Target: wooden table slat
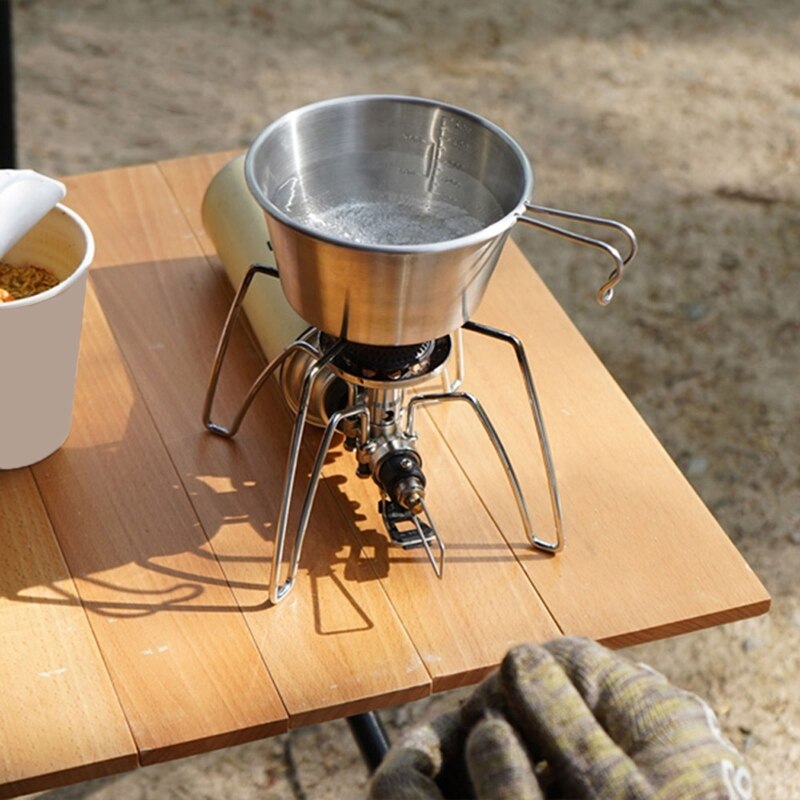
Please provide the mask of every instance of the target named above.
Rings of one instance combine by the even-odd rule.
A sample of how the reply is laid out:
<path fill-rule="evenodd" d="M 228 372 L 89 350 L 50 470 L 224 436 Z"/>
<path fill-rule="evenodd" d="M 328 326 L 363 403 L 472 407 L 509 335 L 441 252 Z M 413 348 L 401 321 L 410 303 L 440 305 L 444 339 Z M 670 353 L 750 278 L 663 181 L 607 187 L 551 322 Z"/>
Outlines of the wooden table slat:
<path fill-rule="evenodd" d="M 66 559 L 144 763 L 172 758 L 275 733 L 288 728 L 286 713 L 219 566 L 132 375 L 124 361 L 96 295 L 94 274 L 87 291 L 72 433 L 62 449 L 33 469 Z M 72 205 L 102 231 L 104 215 L 119 214 L 119 206 L 91 192 L 74 191 Z M 108 269 L 109 240 L 99 235 L 95 275 Z"/>
<path fill-rule="evenodd" d="M 58 545 L 30 469 L 0 472 L 0 675 L 0 798 L 47 789 L 65 783 L 133 768 L 137 765 L 137 752 L 127 724 Z"/>
<path fill-rule="evenodd" d="M 481 429 L 469 415 L 447 406 L 431 410 L 432 416 L 539 590 L 545 602 L 566 633 L 590 636 L 613 646 L 624 646 L 763 613 L 769 608 L 769 595 L 605 368 L 513 243 L 509 244 L 475 319 L 513 332 L 523 340 L 533 371 L 549 436 L 563 504 L 567 543 L 564 552 L 551 558 L 529 550 L 511 496 Z M 537 528 L 543 537 L 552 539 L 553 526 L 541 459 L 525 391 L 516 369 L 513 351 L 505 344 L 465 333 L 466 388 L 481 398 L 497 427 L 522 478 Z"/>

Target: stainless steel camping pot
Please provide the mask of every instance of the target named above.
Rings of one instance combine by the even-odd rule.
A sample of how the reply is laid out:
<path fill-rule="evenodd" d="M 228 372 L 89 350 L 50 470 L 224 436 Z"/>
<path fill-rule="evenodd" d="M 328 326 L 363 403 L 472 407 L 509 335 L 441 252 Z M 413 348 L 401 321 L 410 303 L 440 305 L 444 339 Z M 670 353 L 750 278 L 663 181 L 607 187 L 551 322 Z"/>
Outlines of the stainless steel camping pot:
<path fill-rule="evenodd" d="M 264 210 L 284 294 L 292 307 L 308 323 L 331 335 L 366 344 L 395 345 L 416 343 L 446 335 L 467 321 L 478 306 L 511 228 L 519 220 L 603 250 L 614 262 L 613 271 L 598 293 L 599 302 L 607 303 L 637 245 L 630 228 L 615 221 L 530 205 L 534 177 L 528 159 L 517 142 L 495 124 L 469 111 L 431 100 L 401 96 L 365 95 L 324 101 L 296 109 L 270 124 L 255 138 L 245 157 L 245 174 L 249 189 Z M 613 245 L 532 218 L 527 211 L 613 227 L 628 239 L 629 251 L 624 259 Z"/>

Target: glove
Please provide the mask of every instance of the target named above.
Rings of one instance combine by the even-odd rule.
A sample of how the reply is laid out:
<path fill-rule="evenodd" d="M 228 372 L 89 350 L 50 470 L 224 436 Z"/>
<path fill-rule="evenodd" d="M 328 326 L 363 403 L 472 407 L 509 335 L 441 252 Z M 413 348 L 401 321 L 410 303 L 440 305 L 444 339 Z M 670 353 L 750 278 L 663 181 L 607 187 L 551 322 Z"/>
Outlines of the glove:
<path fill-rule="evenodd" d="M 371 800 L 441 800 L 448 797 L 508 800 L 515 798 L 602 798 L 606 800 L 687 800 L 751 800 L 753 783 L 743 758 L 723 736 L 713 710 L 699 697 L 670 685 L 665 678 L 645 665 L 637 665 L 586 639 L 563 638 L 540 645 L 522 645 L 508 652 L 499 670 L 480 685 L 459 711 L 450 712 L 408 733 L 393 747 L 371 781 Z"/>

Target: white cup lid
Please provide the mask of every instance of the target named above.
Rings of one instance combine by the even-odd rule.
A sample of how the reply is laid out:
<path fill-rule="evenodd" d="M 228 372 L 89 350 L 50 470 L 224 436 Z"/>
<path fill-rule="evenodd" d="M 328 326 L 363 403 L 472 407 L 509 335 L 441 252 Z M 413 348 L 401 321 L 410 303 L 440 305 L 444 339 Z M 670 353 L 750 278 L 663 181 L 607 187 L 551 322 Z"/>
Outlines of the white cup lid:
<path fill-rule="evenodd" d="M 31 170 L 22 170 L 2 169 L 0 173 L 0 259 L 66 195 L 66 188 L 63 183 Z"/>

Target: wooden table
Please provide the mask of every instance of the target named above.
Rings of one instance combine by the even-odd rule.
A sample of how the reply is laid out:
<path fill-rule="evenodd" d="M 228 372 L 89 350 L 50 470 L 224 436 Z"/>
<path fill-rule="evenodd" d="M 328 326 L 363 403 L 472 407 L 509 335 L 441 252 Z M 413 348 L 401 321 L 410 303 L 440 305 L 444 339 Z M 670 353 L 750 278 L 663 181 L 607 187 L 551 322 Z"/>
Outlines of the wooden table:
<path fill-rule="evenodd" d="M 235 442 L 206 434 L 199 418 L 210 365 L 232 292 L 199 220 L 200 199 L 210 179 L 232 154 L 217 154 L 69 178 L 68 201 L 94 229 L 98 247 L 86 301 L 73 430 L 63 449 L 30 469 L 0 472 L 0 796 L 6 797 L 218 748 L 474 683 L 493 668 L 512 644 L 567 634 L 587 635 L 616 648 L 764 613 L 770 597 L 516 247 L 508 246 L 476 319 L 511 330 L 524 340 L 544 409 L 563 499 L 568 546 L 552 558 L 530 549 L 501 469 L 469 409 L 450 404 L 423 416 L 420 444 L 429 478 L 429 504 L 449 550 L 444 580 L 437 580 L 422 552 L 388 548 L 371 482 L 356 480 L 351 455 L 337 451 L 326 466 L 294 592 L 276 608 L 267 602 L 272 541 L 288 438 L 288 415 L 273 385 L 264 388 Z M 544 479 L 524 391 L 510 349 L 480 337 L 467 338 L 467 386 L 485 402 L 520 472 L 536 524 L 546 535 L 551 525 Z M 232 342 L 215 414 L 227 420 L 264 360 L 244 330 Z"/>

